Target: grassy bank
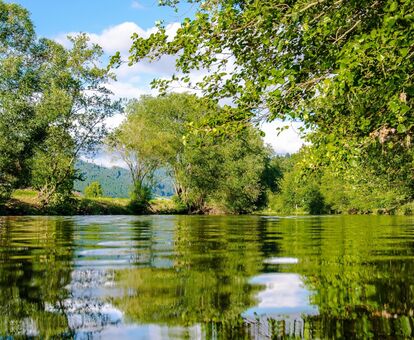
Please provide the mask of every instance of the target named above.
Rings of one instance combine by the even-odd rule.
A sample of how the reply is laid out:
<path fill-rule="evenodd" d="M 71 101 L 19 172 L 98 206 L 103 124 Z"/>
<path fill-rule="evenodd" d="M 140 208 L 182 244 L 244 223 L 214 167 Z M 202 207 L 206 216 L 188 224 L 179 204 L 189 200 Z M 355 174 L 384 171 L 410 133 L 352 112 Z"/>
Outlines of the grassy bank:
<path fill-rule="evenodd" d="M 45 208 L 41 206 L 37 192 L 29 189 L 15 190 L 10 200 L 3 205 L 0 205 L 0 215 L 134 215 L 138 214 L 130 209 L 130 200 L 126 198 L 114 198 L 108 197 L 88 198 L 75 195 L 62 206 L 58 207 L 49 207 Z M 160 197 L 151 200 L 147 211 L 140 213 L 145 214 L 183 214 L 187 213 L 185 207 L 176 203 L 174 200 L 164 197 Z M 355 210 L 343 212 L 342 214 L 405 215 L 414 215 L 414 201 L 401 206 L 390 209 L 375 209 L 364 211 Z M 254 213 L 258 215 L 264 214 L 267 215 L 308 215 L 307 211 L 299 206 L 295 211 L 288 211 L 281 209 L 280 205 L 274 205 L 270 204 L 268 208 Z M 214 215 L 214 211 L 209 213 Z"/>
<path fill-rule="evenodd" d="M 0 207 L 0 215 L 132 215 L 137 213 L 133 211 L 129 208 L 130 200 L 126 198 L 114 198 L 108 197 L 88 198 L 80 196 L 74 196 L 62 206 L 56 207 L 42 207 L 36 191 L 28 189 L 24 189 L 14 191 L 10 200 Z M 151 214 L 179 214 L 184 212 L 182 207 L 178 206 L 174 201 L 168 198 L 156 198 L 151 200 L 148 210 L 142 213 Z"/>
<path fill-rule="evenodd" d="M 406 216 L 410 216 L 414 215 L 414 200 L 413 202 L 409 202 L 402 205 L 389 208 L 379 208 L 363 209 L 353 208 L 341 212 L 329 211 L 325 211 L 320 214 L 323 215 L 389 215 Z M 281 216 L 296 215 L 296 216 L 311 215 L 303 207 L 299 207 L 294 210 L 290 210 L 280 206 L 280 205 L 271 205 L 265 209 L 255 212 L 255 214 L 260 215 L 277 215 Z"/>

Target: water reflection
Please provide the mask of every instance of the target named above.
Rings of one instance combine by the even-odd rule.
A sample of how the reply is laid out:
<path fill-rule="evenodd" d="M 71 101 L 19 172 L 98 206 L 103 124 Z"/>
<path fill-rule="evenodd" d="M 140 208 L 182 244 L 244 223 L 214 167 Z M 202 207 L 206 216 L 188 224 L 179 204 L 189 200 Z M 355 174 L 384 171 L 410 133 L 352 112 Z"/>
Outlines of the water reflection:
<path fill-rule="evenodd" d="M 48 337 L 56 335 L 71 335 L 65 308 L 64 300 L 69 297 L 69 293 L 64 287 L 71 282 L 73 243 L 73 222 L 69 220 L 40 218 L 36 219 L 18 219 L 9 218 L 0 222 L 0 335 L 20 335 Z"/>
<path fill-rule="evenodd" d="M 311 293 L 306 287 L 298 274 L 288 273 L 275 273 L 273 274 L 262 274 L 254 277 L 250 282 L 251 284 L 262 285 L 266 287 L 256 295 L 258 301 L 255 306 L 247 310 L 244 314 L 249 315 L 267 315 L 265 316 L 275 315 L 298 314 L 296 315 L 307 314 L 319 314 L 316 306 L 310 304 L 310 299 Z"/>
<path fill-rule="evenodd" d="M 375 217 L 328 217 L 286 218 L 157 216 L 149 217 L 89 217 L 65 218 L 0 218 L 0 336 L 22 336 L 90 338 L 94 336 L 150 339 L 180 338 L 264 338 L 290 335 L 305 338 L 368 337 L 409 337 L 413 335 L 414 293 L 414 222 L 411 218 Z"/>

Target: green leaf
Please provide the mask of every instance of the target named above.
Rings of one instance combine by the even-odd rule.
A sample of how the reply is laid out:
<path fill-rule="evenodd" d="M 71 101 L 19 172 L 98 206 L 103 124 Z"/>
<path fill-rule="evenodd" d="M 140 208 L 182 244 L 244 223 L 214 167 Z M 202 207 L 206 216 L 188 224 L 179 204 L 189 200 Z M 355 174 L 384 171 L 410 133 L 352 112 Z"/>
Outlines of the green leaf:
<path fill-rule="evenodd" d="M 406 126 L 402 124 L 399 124 L 397 128 L 397 132 L 402 134 L 402 133 L 406 132 Z"/>

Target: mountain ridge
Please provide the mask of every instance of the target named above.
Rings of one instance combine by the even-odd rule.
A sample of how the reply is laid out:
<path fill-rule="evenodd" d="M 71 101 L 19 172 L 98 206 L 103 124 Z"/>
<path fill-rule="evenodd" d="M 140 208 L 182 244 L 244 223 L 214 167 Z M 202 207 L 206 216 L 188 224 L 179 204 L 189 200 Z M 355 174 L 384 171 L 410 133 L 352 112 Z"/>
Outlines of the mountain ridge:
<path fill-rule="evenodd" d="M 91 183 L 95 181 L 100 182 L 104 196 L 118 198 L 127 198 L 132 188 L 132 180 L 130 172 L 126 169 L 118 166 L 106 167 L 82 160 L 78 160 L 75 167 L 78 171 L 84 180 L 76 180 L 74 184 L 74 190 L 83 193 L 85 188 Z M 165 169 L 160 169 L 155 173 L 156 184 L 153 190 L 153 196 L 169 197 L 174 194 L 172 178 L 167 175 Z"/>

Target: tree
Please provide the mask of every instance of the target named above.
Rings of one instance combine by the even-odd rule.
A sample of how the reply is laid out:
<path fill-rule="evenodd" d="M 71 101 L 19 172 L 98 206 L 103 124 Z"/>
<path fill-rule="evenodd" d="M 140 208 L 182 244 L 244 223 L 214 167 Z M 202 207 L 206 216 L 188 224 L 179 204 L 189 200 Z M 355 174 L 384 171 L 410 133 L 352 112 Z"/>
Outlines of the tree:
<path fill-rule="evenodd" d="M 250 126 L 230 140 L 214 135 L 200 129 L 204 120 L 221 108 L 206 99 L 187 94 L 171 94 L 166 96 L 156 97 L 144 96 L 138 101 L 132 101 L 127 108 L 127 119 L 113 136 L 113 145 L 117 145 L 122 154 L 128 156 L 127 162 L 133 175 L 138 192 L 148 183 L 146 176 L 159 167 L 165 168 L 174 180 L 176 197 L 193 212 L 206 212 L 213 207 L 232 212 L 244 212 L 251 211 L 258 207 L 258 203 L 264 189 L 262 178 L 268 151 L 264 146 L 257 130 Z"/>
<path fill-rule="evenodd" d="M 192 95 L 182 94 L 171 94 L 164 97 L 143 96 L 138 100 L 132 100 L 126 107 L 127 119 L 111 136 L 108 143 L 111 148 L 116 151 L 129 167 L 135 187 L 153 186 L 152 180 L 155 169 L 163 167 L 167 170 L 167 174 L 175 179 L 175 192 L 179 197 L 184 189 L 181 184 L 183 167 L 182 158 L 186 134 L 190 132 L 190 125 L 200 120 L 209 109 L 207 102 Z"/>
<path fill-rule="evenodd" d="M 182 76 L 173 76 L 171 80 L 158 80 L 153 83 L 163 91 L 174 81 L 179 80 L 203 90 L 212 99 L 232 98 L 236 108 L 227 107 L 213 123 L 245 122 L 257 117 L 268 120 L 279 118 L 300 119 L 315 132 L 308 138 L 321 149 L 319 162 L 331 162 L 342 168 L 351 162 L 357 162 L 377 175 L 386 174 L 395 185 L 409 187 L 414 194 L 414 149 L 412 145 L 414 130 L 414 86 L 413 82 L 414 60 L 413 42 L 414 28 L 414 8 L 411 1 L 378 0 L 348 1 L 280 0 L 250 1 L 209 0 L 205 1 L 189 1 L 198 4 L 193 19 L 185 18 L 175 36 L 170 40 L 162 23 L 158 25 L 158 30 L 145 39 L 134 34 L 129 63 L 133 64 L 143 59 L 156 60 L 167 54 L 177 56 L 176 69 Z M 196 69 L 205 69 L 210 73 L 193 85 L 189 76 Z M 179 0 L 164 0 L 160 4 L 176 6 Z M 113 59 L 114 64 L 121 59 L 118 53 Z"/>
<path fill-rule="evenodd" d="M 25 162 L 31 156 L 34 142 L 42 138 L 42 126 L 37 120 L 33 100 L 40 85 L 37 76 L 40 58 L 36 58 L 36 54 L 34 49 L 35 39 L 34 30 L 27 11 L 16 4 L 7 4 L 0 0 L 0 202 L 8 197 L 12 189 L 18 185 L 19 179 L 28 177 L 20 175 L 25 172 Z"/>
<path fill-rule="evenodd" d="M 37 39 L 27 11 L 18 5 L 5 3 L 0 0 L 0 201 L 8 198 L 12 189 L 31 184 L 40 190 L 40 195 L 44 204 L 48 204 L 52 198 L 61 200 L 71 194 L 74 179 L 78 177 L 74 167 L 74 162 L 82 152 L 90 152 L 106 133 L 105 119 L 121 109 L 119 101 L 112 101 L 110 91 L 104 86 L 113 77 L 109 70 L 99 67 L 103 49 L 96 45 L 89 46 L 88 37 L 84 35 L 69 39 L 73 46 L 70 50 L 48 39 Z"/>
<path fill-rule="evenodd" d="M 155 186 L 154 177 L 155 170 L 160 167 L 163 161 L 161 155 L 164 148 L 169 146 L 165 142 L 165 135 L 163 135 L 159 125 L 151 121 L 151 117 L 147 112 L 145 108 L 147 97 L 142 97 L 140 101 L 136 100 L 132 100 L 127 106 L 126 110 L 127 114 L 127 120 L 120 126 L 108 137 L 107 142 L 109 149 L 116 153 L 127 165 L 131 175 L 133 187 L 131 194 L 131 198 L 133 206 L 133 210 L 142 212 L 148 205 L 151 195 L 151 189 Z"/>
<path fill-rule="evenodd" d="M 95 181 L 85 188 L 84 193 L 86 197 L 93 198 L 99 197 L 103 196 L 103 191 L 101 186 L 99 182 Z"/>
<path fill-rule="evenodd" d="M 33 164 L 33 183 L 40 191 L 41 200 L 45 204 L 49 204 L 51 199 L 60 201 L 71 195 L 74 180 L 79 177 L 75 169 L 75 162 L 81 154 L 93 151 L 96 145 L 102 141 L 107 132 L 105 120 L 113 114 L 122 110 L 121 101 L 113 101 L 111 97 L 112 92 L 104 86 L 114 76 L 105 68 L 100 67 L 100 59 L 103 53 L 102 49 L 97 45 L 89 46 L 89 38 L 83 34 L 76 37 L 68 37 L 73 46 L 68 50 L 56 43 L 49 41 L 45 41 L 46 49 L 49 54 L 49 59 L 43 70 L 45 75 L 49 75 L 49 86 L 43 94 L 43 99 L 38 108 L 39 114 L 50 118 L 46 131 L 46 141 L 37 146 Z"/>
<path fill-rule="evenodd" d="M 299 211 L 303 211 L 310 214 L 335 213 L 371 213 L 377 211 L 387 213 L 392 213 L 400 206 L 404 204 L 407 194 L 404 188 L 396 187 L 383 176 L 376 176 L 373 172 L 368 172 L 359 164 L 350 165 L 348 169 L 338 172 L 336 168 L 330 165 L 324 165 L 312 171 L 307 167 L 315 160 L 314 152 L 318 152 L 314 146 L 308 146 L 303 148 L 288 161 L 293 164 L 283 169 L 283 177 L 280 182 L 280 191 L 272 196 L 272 208 L 276 211 L 290 214 Z"/>
<path fill-rule="evenodd" d="M 233 213 L 249 213 L 265 206 L 266 202 L 266 190 L 270 188 L 265 181 L 266 164 L 270 161 L 270 150 L 264 147 L 259 131 L 250 126 L 231 139 L 223 138 L 213 138 L 212 143 L 215 147 L 209 164 L 204 164 L 205 155 L 210 147 L 201 147 L 198 151 L 197 147 L 187 149 L 188 153 L 195 154 L 200 156 L 198 165 L 197 160 L 190 162 L 191 168 L 187 173 L 188 186 L 191 192 L 193 187 L 204 187 L 206 191 L 206 203 L 216 206 L 222 211 Z M 200 178 L 204 182 L 204 186 L 191 184 L 200 182 Z M 199 165 L 199 173 L 194 172 L 194 167 Z M 210 163 L 216 164 L 216 167 L 211 168 Z M 202 139 L 206 140 L 207 136 Z M 214 187 L 211 183 L 215 183 Z"/>

